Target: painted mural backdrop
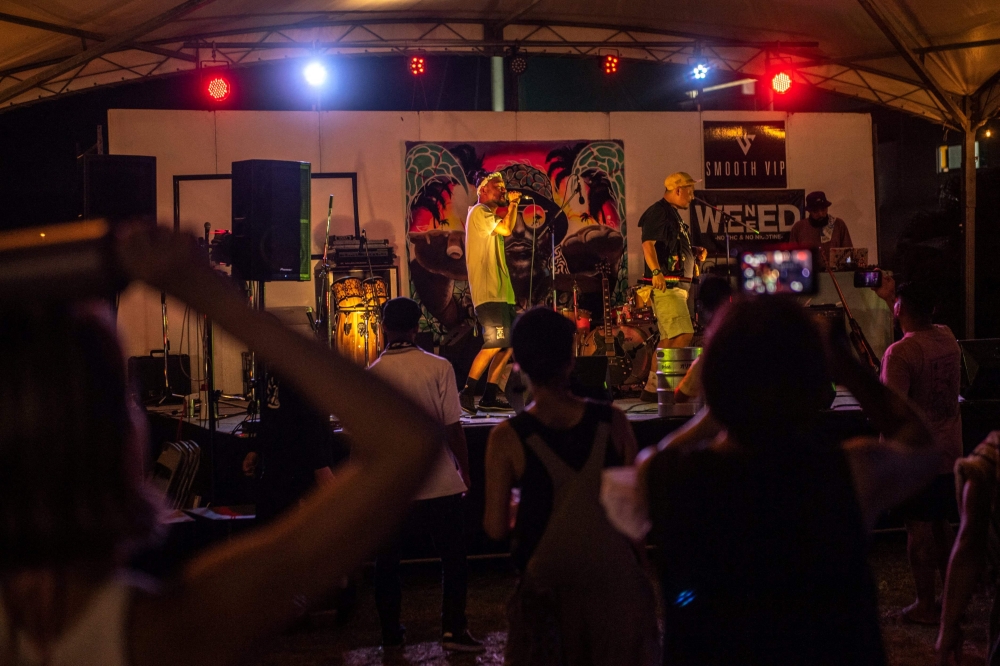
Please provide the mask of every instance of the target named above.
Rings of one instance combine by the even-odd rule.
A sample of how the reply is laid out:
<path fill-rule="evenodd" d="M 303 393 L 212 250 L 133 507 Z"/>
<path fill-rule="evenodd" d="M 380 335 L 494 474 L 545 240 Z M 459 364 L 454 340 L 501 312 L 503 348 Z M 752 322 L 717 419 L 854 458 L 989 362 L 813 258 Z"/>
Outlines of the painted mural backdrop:
<path fill-rule="evenodd" d="M 553 255 L 556 274 L 594 274 L 602 259 L 611 265 L 612 301 L 620 304 L 627 286 L 624 154 L 622 141 L 566 141 L 562 142 L 406 142 L 405 164 L 407 231 L 407 255 L 411 279 L 411 292 L 425 310 L 421 330 L 432 331 L 438 344 L 449 344 L 474 326 L 473 310 L 468 290 L 464 248 L 467 210 L 476 202 L 475 180 L 482 172 L 503 172 L 507 188 L 531 196 L 532 202 L 522 202 L 513 233 L 505 239 L 505 256 L 511 275 L 519 311 L 534 305 L 551 304 Z M 560 304 L 568 302 L 569 294 L 560 292 Z"/>

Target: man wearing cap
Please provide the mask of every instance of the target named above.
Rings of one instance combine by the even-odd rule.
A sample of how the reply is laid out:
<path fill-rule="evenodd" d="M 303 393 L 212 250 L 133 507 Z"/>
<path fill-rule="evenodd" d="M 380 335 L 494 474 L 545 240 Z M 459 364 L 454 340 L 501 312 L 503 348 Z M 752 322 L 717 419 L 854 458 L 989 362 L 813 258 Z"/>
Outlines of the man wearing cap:
<path fill-rule="evenodd" d="M 461 414 L 454 371 L 449 361 L 420 349 L 415 343 L 421 316 L 420 306 L 410 298 L 398 297 L 388 301 L 383 308 L 382 326 L 387 346 L 369 370 L 415 402 L 442 425 L 445 433 L 435 466 L 418 494 L 407 519 L 405 532 L 431 535 L 442 562 L 442 646 L 449 651 L 482 652 L 484 646 L 468 632 L 466 619 L 467 565 L 464 528 L 465 522 L 464 494 L 470 486 L 468 448 L 460 421 Z M 387 649 L 403 647 L 405 630 L 401 623 L 400 546 L 398 538 L 383 547 L 376 557 L 374 582 L 376 607 L 382 630 L 382 646 Z"/>
<path fill-rule="evenodd" d="M 798 221 L 792 226 L 789 239 L 792 243 L 821 248 L 821 257 L 824 267 L 828 260 L 830 248 L 853 247 L 851 237 L 846 224 L 842 219 L 830 216 L 827 211 L 832 204 L 822 191 L 816 191 L 808 194 L 806 198 L 806 217 Z"/>
<path fill-rule="evenodd" d="M 690 240 L 688 226 L 678 211 L 687 209 L 694 196 L 694 185 L 697 181 L 685 172 L 677 172 L 665 178 L 665 195 L 644 212 L 638 223 L 642 231 L 642 246 L 645 266 L 644 280 L 652 284 L 651 297 L 660 337 L 658 348 L 671 348 L 684 347 L 690 344 L 694 331 L 687 301 L 695 266 L 695 255 Z M 654 367 L 651 371 L 641 397 L 643 401 L 656 402 L 656 376 Z"/>
<path fill-rule="evenodd" d="M 486 388 L 478 407 L 485 410 L 506 410 L 511 408 L 498 385 L 504 368 L 511 355 L 510 333 L 515 311 L 515 295 L 505 257 L 504 238 L 511 234 L 517 220 L 520 192 L 508 192 L 501 172 L 493 172 L 481 178 L 477 185 L 478 202 L 468 210 L 465 247 L 470 295 L 483 337 L 483 347 L 473 361 L 465 387 L 460 395 L 462 410 L 476 414 L 474 391 L 482 375 L 488 371 Z M 504 206 L 508 208 L 503 218 L 496 215 L 497 209 Z"/>

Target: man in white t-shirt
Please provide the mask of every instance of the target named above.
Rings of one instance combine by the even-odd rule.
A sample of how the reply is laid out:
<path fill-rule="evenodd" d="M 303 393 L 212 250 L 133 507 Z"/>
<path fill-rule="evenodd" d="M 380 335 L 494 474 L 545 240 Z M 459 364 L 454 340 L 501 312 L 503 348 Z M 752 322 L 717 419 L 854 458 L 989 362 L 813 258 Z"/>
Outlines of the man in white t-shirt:
<path fill-rule="evenodd" d="M 954 335 L 947 326 L 933 324 L 932 318 L 935 302 L 933 290 L 927 284 L 909 283 L 896 288 L 894 311 L 904 335 L 886 350 L 881 369 L 881 382 L 906 397 L 921 409 L 939 456 L 938 476 L 926 488 L 899 507 L 908 532 L 908 554 L 916 590 L 916 601 L 902 611 L 903 619 L 914 623 L 937 625 L 941 610 L 935 602 L 935 579 L 938 571 L 944 583 L 948 558 L 955 538 L 949 520 L 957 512 L 953 469 L 956 461 L 963 454 L 962 427 L 959 405 L 961 351 Z"/>
<path fill-rule="evenodd" d="M 515 311 L 515 295 L 505 257 L 504 238 L 511 234 L 517 219 L 518 203 L 522 195 L 518 192 L 507 192 L 502 173 L 493 172 L 480 179 L 477 185 L 477 203 L 470 208 L 466 222 L 466 255 L 469 289 L 484 343 L 482 348 L 473 361 L 465 387 L 460 396 L 461 408 L 475 414 L 474 390 L 483 374 L 488 371 L 486 389 L 479 403 L 479 409 L 499 411 L 511 408 L 499 386 L 501 375 L 511 355 L 510 333 Z M 506 206 L 506 214 L 501 218 L 495 211 Z"/>
<path fill-rule="evenodd" d="M 431 535 L 442 562 L 443 601 L 442 612 L 442 646 L 449 650 L 476 652 L 483 651 L 483 644 L 470 635 L 466 626 L 467 565 L 464 528 L 465 514 L 463 498 L 470 485 L 467 443 L 460 422 L 461 413 L 454 370 L 447 360 L 424 351 L 415 345 L 421 313 L 420 306 L 409 298 L 396 298 L 387 302 L 383 311 L 382 325 L 387 345 L 380 357 L 370 366 L 370 371 L 416 402 L 441 423 L 445 425 L 447 442 L 443 442 L 437 463 L 418 495 L 402 533 L 423 532 Z M 400 623 L 402 587 L 399 580 L 400 549 L 398 541 L 383 549 L 375 560 L 375 594 L 382 632 L 383 648 L 398 648 L 404 644 L 405 629 Z"/>

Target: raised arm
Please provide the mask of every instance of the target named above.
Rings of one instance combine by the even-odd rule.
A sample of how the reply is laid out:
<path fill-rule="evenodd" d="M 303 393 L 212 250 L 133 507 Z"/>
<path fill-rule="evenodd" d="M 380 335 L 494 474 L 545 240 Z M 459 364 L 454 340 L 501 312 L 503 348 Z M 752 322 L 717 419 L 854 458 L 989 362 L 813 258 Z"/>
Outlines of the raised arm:
<path fill-rule="evenodd" d="M 198 257 L 193 238 L 157 230 L 154 234 L 136 233 L 119 240 L 119 260 L 126 273 L 186 302 L 255 350 L 317 409 L 337 415 L 351 435 L 354 448 L 352 467 L 275 525 L 211 550 L 195 558 L 184 570 L 177 584 L 159 596 L 139 598 L 133 608 L 131 654 L 137 666 L 160 664 L 225 664 L 234 662 L 252 641 L 280 629 L 296 616 L 295 596 L 315 599 L 334 586 L 396 528 L 404 509 L 427 473 L 442 436 L 440 428 L 420 408 L 365 371 L 317 344 L 282 327 L 276 320 L 248 309 L 230 283 Z M 392 406 L 377 415 L 372 412 L 375 405 Z"/>
<path fill-rule="evenodd" d="M 518 192 L 508 192 L 508 198 L 509 204 L 505 216 L 501 219 L 494 229 L 494 233 L 505 237 L 511 234 L 515 226 L 516 222 L 521 194 Z"/>
<path fill-rule="evenodd" d="M 879 382 L 872 373 L 855 359 L 843 340 L 830 345 L 830 368 L 835 380 L 846 387 L 857 400 L 871 423 L 883 436 L 882 440 L 869 437 L 855 438 L 844 444 L 866 526 L 871 530 L 881 512 L 896 505 L 927 484 L 934 477 L 940 458 L 934 449 L 932 437 L 921 417 L 905 398 Z"/>

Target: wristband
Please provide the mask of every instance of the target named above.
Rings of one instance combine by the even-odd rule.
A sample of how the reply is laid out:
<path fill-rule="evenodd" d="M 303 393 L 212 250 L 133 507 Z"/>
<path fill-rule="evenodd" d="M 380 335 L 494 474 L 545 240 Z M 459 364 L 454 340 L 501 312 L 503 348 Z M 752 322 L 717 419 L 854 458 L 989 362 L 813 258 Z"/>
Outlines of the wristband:
<path fill-rule="evenodd" d="M 651 275 L 654 276 L 661 275 L 663 274 L 661 269 L 657 268 L 651 271 Z"/>

